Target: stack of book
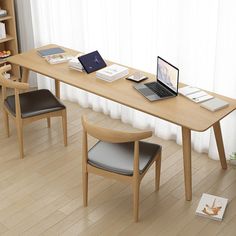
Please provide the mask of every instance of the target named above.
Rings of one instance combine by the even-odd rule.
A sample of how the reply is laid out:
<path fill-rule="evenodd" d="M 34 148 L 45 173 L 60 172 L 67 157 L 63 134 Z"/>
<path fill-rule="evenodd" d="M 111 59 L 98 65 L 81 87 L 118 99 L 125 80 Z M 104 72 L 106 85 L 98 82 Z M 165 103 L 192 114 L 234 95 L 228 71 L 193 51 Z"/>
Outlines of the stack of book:
<path fill-rule="evenodd" d="M 97 71 L 96 73 L 96 77 L 100 79 L 104 80 L 108 82 L 112 82 L 125 76 L 128 75 L 129 71 L 128 68 L 115 64 L 109 66 Z"/>
<path fill-rule="evenodd" d="M 84 54 L 82 54 L 81 53 L 77 55 L 71 59 L 68 63 L 69 68 L 75 70 L 82 72 L 84 71 L 84 69 L 78 58 Z"/>
<path fill-rule="evenodd" d="M 55 64 L 67 62 L 73 58 L 74 57 L 70 55 L 65 52 L 65 50 L 59 47 L 53 47 L 55 48 L 51 48 L 39 50 L 37 52 L 41 57 L 45 58 L 46 61 L 51 64 Z"/>
<path fill-rule="evenodd" d="M 6 31 L 5 24 L 6 23 L 0 22 L 0 39 L 2 39 L 6 38 Z"/>

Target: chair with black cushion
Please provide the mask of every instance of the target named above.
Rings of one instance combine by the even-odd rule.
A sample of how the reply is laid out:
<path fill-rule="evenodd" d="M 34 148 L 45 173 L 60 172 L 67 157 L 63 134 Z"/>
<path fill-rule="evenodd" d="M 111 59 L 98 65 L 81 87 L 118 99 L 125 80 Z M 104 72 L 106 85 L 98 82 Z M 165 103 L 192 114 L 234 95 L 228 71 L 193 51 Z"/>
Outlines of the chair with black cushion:
<path fill-rule="evenodd" d="M 2 88 L 3 116 L 7 134 L 9 138 L 9 122 L 8 117 L 10 116 L 15 122 L 17 130 L 18 141 L 19 143 L 20 157 L 23 158 L 24 156 L 23 141 L 23 126 L 34 121 L 41 119 L 46 118 L 48 123 L 48 127 L 50 128 L 50 117 L 62 117 L 62 121 L 64 141 L 64 145 L 67 146 L 67 125 L 66 108 L 49 90 L 43 89 L 24 93 L 20 93 L 20 90 L 26 90 L 30 88 L 28 83 L 15 82 L 4 77 L 4 73 L 12 68 L 9 64 L 0 68 L 0 84 Z M 14 89 L 14 95 L 8 96 L 6 94 L 6 88 Z"/>
<path fill-rule="evenodd" d="M 83 155 L 82 167 L 83 181 L 83 202 L 84 206 L 87 206 L 88 200 L 88 173 L 92 173 L 106 177 L 124 181 L 131 184 L 133 188 L 133 207 L 134 221 L 137 222 L 139 213 L 139 194 L 140 184 L 142 179 L 151 165 L 155 162 L 155 190 L 159 190 L 160 180 L 161 156 L 161 146 L 147 142 L 139 141 L 152 136 L 152 131 L 127 132 L 101 127 L 87 121 L 86 117 L 82 116 L 83 134 L 83 143 L 82 147 Z M 89 151 L 88 148 L 87 135 L 89 134 L 99 140 Z"/>

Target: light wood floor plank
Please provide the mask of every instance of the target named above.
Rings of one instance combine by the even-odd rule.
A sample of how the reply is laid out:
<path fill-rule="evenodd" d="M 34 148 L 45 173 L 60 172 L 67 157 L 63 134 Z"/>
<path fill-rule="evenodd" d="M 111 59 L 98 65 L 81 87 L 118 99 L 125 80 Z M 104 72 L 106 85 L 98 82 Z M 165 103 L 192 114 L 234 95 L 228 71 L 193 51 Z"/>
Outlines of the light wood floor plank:
<path fill-rule="evenodd" d="M 229 166 L 228 170 L 222 170 L 218 161 L 210 160 L 206 154 L 192 153 L 193 197 L 192 202 L 186 202 L 184 196 L 182 148 L 172 141 L 161 139 L 157 137 L 151 137 L 148 141 L 161 144 L 163 149 L 160 191 L 154 193 L 154 168 L 152 167 L 142 181 L 140 195 L 140 223 L 133 223 L 132 214 L 132 195 L 131 186 L 94 175 L 89 176 L 89 198 L 88 207 L 84 208 L 82 203 L 81 160 L 81 114 L 87 114 L 91 120 L 103 126 L 125 130 L 137 130 L 131 126 L 89 109 L 84 109 L 74 103 L 66 102 L 68 112 L 68 147 L 64 147 L 63 143 L 61 123 L 59 119 L 52 119 L 51 129 L 47 129 L 47 122 L 43 120 L 29 125 L 24 129 L 26 157 L 21 161 L 19 158 L 16 131 L 13 123 L 10 120 L 11 134 L 10 138 L 6 138 L 2 121 L 0 124 L 0 235 L 20 235 L 86 235 L 132 235 L 235 235 L 236 213 L 236 169 Z M 201 195 L 204 191 L 229 198 L 229 203 L 223 222 L 218 222 L 195 216 L 195 211 Z M 92 147 L 96 143 L 96 139 L 89 137 L 89 146 Z M 0 111 L 0 120 L 2 116 Z"/>

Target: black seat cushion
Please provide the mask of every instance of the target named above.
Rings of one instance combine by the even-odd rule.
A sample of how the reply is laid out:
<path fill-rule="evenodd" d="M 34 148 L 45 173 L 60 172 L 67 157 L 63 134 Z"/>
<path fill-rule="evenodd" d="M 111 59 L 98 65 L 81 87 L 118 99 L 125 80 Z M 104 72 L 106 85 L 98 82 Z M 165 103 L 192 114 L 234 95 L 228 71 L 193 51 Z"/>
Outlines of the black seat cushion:
<path fill-rule="evenodd" d="M 42 114 L 59 110 L 65 109 L 65 107 L 49 90 L 45 89 L 40 89 L 42 90 L 39 90 L 23 93 L 19 95 L 22 118 L 25 118 L 35 116 Z M 15 96 L 14 95 L 10 96 L 9 96 L 5 99 L 4 103 L 12 114 L 12 115 L 16 116 L 15 107 Z"/>
<path fill-rule="evenodd" d="M 110 143 L 99 141 L 96 145 L 91 148 L 88 153 L 88 163 L 91 165 L 101 169 L 120 174 L 124 175 L 133 176 L 133 170 L 134 148 L 134 142 L 122 143 Z M 159 151 L 161 151 L 161 146 L 155 144 L 144 142 L 139 142 L 139 166 L 140 174 L 142 174 Z"/>

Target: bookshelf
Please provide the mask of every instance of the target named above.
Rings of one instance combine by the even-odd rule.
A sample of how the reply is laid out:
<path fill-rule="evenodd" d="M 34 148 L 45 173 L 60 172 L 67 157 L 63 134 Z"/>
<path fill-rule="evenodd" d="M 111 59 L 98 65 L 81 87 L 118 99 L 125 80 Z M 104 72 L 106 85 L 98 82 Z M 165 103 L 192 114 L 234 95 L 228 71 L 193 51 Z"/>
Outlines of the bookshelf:
<path fill-rule="evenodd" d="M 17 34 L 16 31 L 15 12 L 14 4 L 14 0 L 0 0 L 0 8 L 6 10 L 7 10 L 7 15 L 2 17 L 0 17 L 0 22 L 2 22 L 5 24 L 6 32 L 6 38 L 0 39 L 0 51 L 6 51 L 10 50 L 12 55 L 18 54 Z M 12 80 L 13 79 L 20 78 L 20 71 L 19 66 L 13 65 L 12 66 L 12 70 L 10 71 Z M 4 65 L 6 63 L 6 59 L 0 59 L 0 66 Z"/>

